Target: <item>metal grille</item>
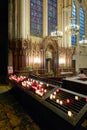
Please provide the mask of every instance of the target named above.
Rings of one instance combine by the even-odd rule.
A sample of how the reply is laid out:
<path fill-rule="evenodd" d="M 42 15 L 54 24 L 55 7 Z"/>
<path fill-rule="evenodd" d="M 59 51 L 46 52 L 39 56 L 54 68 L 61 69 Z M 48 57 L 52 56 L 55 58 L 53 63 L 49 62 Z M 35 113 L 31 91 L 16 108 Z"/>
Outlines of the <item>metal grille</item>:
<path fill-rule="evenodd" d="M 57 92 L 57 89 L 51 94 L 49 96 L 46 100 L 47 102 L 53 106 L 55 107 L 52 109 L 56 109 L 56 113 L 59 114 L 59 112 L 63 111 L 61 112 L 63 113 L 59 116 L 61 116 L 70 122 L 71 124 L 76 125 L 76 124 L 84 114 L 87 110 L 87 97 L 83 95 L 81 95 L 77 93 L 72 92 L 61 88 L 57 88 L 60 90 Z"/>

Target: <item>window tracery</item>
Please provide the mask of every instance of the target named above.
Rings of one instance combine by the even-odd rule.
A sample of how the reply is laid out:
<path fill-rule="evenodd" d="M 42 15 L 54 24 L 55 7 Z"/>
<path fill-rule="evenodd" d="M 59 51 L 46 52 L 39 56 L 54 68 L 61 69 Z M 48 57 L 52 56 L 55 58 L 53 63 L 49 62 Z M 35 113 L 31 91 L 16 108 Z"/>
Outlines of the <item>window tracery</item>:
<path fill-rule="evenodd" d="M 80 22 L 80 32 L 79 37 L 80 35 L 80 40 L 83 40 L 83 36 L 85 35 L 85 15 L 83 7 L 81 5 L 80 10 L 80 15 L 79 13 Z"/>
<path fill-rule="evenodd" d="M 56 25 L 57 27 L 57 0 L 48 0 L 48 34 L 50 34 L 53 30 L 54 32 Z"/>
<path fill-rule="evenodd" d="M 30 31 L 31 35 L 35 36 L 39 36 L 42 37 L 43 31 L 43 1 L 41 0 L 30 0 Z"/>

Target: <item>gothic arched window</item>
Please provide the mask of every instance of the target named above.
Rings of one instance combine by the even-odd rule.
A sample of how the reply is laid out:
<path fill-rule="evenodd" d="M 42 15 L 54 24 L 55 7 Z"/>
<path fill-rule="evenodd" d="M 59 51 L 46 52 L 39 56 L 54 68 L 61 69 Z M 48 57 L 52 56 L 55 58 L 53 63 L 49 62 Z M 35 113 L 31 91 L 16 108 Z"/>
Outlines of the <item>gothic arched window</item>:
<path fill-rule="evenodd" d="M 49 34 L 53 31 L 54 31 L 57 25 L 57 0 L 48 0 L 48 34 Z"/>
<path fill-rule="evenodd" d="M 31 35 L 41 37 L 43 34 L 43 1 L 41 0 L 30 0 L 30 31 Z"/>
<path fill-rule="evenodd" d="M 74 1 L 72 4 L 72 17 L 75 19 L 72 20 L 72 24 L 77 24 L 77 19 L 76 21 L 77 17 L 77 13 L 76 4 Z M 76 35 L 72 36 L 71 37 L 71 43 L 72 45 L 76 45 L 76 39 L 77 41 Z"/>
<path fill-rule="evenodd" d="M 83 36 L 85 35 L 85 15 L 83 7 L 80 7 L 80 40 L 83 40 Z"/>

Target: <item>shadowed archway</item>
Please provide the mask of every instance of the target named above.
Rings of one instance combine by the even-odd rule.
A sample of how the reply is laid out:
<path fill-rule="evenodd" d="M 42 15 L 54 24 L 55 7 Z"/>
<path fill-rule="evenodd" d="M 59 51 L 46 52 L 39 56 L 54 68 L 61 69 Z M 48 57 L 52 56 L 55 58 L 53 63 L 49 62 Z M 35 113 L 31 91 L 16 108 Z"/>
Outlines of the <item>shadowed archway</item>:
<path fill-rule="evenodd" d="M 55 74 L 56 72 L 57 67 L 58 69 L 58 41 L 54 40 L 51 36 L 48 36 L 43 39 L 41 48 L 43 51 L 43 68 L 47 70 L 47 72 L 51 71 L 52 70 Z"/>

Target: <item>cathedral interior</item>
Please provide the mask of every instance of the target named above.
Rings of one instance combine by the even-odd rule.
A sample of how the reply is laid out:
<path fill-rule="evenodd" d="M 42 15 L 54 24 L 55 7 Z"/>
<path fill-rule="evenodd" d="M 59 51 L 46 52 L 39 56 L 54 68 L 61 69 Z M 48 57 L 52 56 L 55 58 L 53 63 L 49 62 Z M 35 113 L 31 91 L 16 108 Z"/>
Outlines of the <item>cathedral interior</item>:
<path fill-rule="evenodd" d="M 8 55 L 8 66 L 13 68 L 13 71 L 23 71 L 27 70 L 27 68 L 31 70 L 34 74 L 38 72 L 41 76 L 45 76 L 48 75 L 48 77 L 51 72 L 56 76 L 60 76 L 61 71 L 67 72 L 66 71 L 72 72 L 74 74 L 79 71 L 80 68 L 87 68 L 87 61 L 85 60 L 87 57 L 87 45 L 86 47 L 87 42 L 87 40 L 84 46 L 84 40 L 86 40 L 87 34 L 87 11 L 86 6 L 87 8 L 87 4 L 86 0 L 81 1 L 79 0 L 59 0 L 49 1 L 51 0 L 43 1 L 39 0 L 38 3 L 36 0 L 36 2 L 31 0 L 23 1 L 17 0 L 15 1 L 9 0 L 8 5 L 8 38 L 9 42 Z"/>
<path fill-rule="evenodd" d="M 0 105 L 7 107 L 7 102 L 17 103 L 15 108 L 14 108 L 17 114 L 15 115 L 18 116 L 18 112 L 19 102 L 20 102 L 24 109 L 29 113 L 28 116 L 31 115 L 35 122 L 31 121 L 26 115 L 24 117 L 20 116 L 23 119 L 17 120 L 19 117 L 15 119 L 15 116 L 11 118 L 8 113 L 6 115 L 10 122 L 8 128 L 14 130 L 18 129 L 19 130 L 48 130 L 50 129 L 61 130 L 66 128 L 68 130 L 87 130 L 87 0 L 8 0 L 4 6 L 4 1 L 0 8 L 2 8 L 2 18 L 4 26 L 0 31 L 5 35 L 1 37 L 0 52 L 1 52 L 0 59 L 1 59 L 0 66 L 0 92 L 4 88 L 2 84 L 9 86 L 10 88 L 9 92 L 3 95 L 4 99 L 0 94 L 0 99 L 3 99 L 4 102 L 0 101 Z M 11 100 L 10 94 L 16 98 L 15 102 L 12 96 Z M 37 126 L 31 126 L 39 123 L 40 128 Z M 14 118 L 17 125 L 13 122 Z M 80 74 L 80 70 L 81 71 L 85 72 Z M 7 25 L 7 33 L 5 31 Z M 25 122 L 20 122 L 24 119 Z M 23 115 L 21 110 L 21 113 L 19 115 Z M 7 95 L 7 101 L 5 100 Z M 7 112 L 6 108 L 4 112 Z M 12 110 L 9 112 L 13 112 Z M 10 113 L 11 115 L 14 113 Z M 2 128 L 1 124 L 0 128 Z"/>

